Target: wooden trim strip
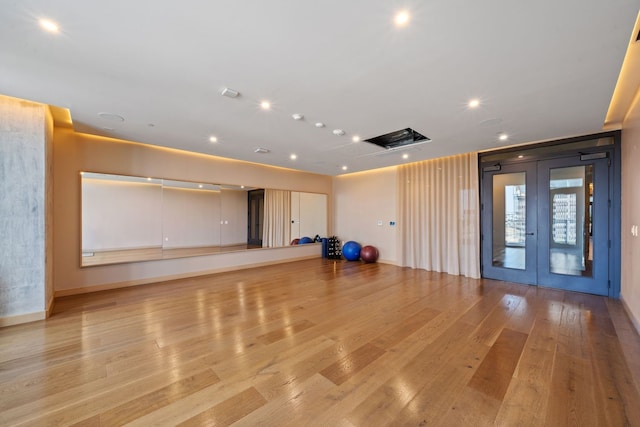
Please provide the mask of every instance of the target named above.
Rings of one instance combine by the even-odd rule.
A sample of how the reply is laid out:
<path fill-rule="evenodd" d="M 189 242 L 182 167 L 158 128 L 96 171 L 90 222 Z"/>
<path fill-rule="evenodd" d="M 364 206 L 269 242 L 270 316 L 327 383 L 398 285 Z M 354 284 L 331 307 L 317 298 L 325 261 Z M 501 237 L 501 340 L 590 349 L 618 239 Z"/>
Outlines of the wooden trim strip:
<path fill-rule="evenodd" d="M 622 295 L 620 295 L 620 300 L 624 309 L 630 320 L 633 325 L 638 333 L 639 335 L 640 333 L 640 320 L 636 319 L 626 302 Z"/>
<path fill-rule="evenodd" d="M 49 318 L 51 315 L 53 311 L 54 301 L 55 301 L 55 297 L 52 295 L 48 303 L 47 304 L 45 314 L 45 318 Z"/>
<path fill-rule="evenodd" d="M 18 315 L 5 317 L 0 317 L 0 327 L 4 327 L 26 323 L 42 320 L 46 319 L 46 314 L 45 310 L 40 312 L 36 312 Z"/>

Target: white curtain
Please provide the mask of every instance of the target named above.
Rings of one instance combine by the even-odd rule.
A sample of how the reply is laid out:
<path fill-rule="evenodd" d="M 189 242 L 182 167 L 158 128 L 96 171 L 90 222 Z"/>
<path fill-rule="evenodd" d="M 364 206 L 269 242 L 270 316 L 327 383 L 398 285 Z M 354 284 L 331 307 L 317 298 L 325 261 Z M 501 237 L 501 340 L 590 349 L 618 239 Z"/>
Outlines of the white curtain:
<path fill-rule="evenodd" d="M 290 244 L 291 200 L 291 196 L 290 191 L 282 190 L 265 189 L 264 198 L 264 206 L 263 247 L 285 246 Z"/>
<path fill-rule="evenodd" d="M 399 227 L 402 244 L 401 251 L 401 265 L 475 278 L 480 278 L 480 248 L 479 201 L 478 191 L 479 185 L 477 153 L 470 153 L 403 165 L 399 167 L 398 181 L 399 207 Z"/>

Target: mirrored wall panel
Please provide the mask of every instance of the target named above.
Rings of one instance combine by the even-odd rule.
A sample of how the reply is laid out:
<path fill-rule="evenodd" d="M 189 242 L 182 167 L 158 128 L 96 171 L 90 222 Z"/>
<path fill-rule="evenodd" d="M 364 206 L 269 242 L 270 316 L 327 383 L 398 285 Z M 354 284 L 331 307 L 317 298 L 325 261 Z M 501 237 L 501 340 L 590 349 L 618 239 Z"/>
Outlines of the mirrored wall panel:
<path fill-rule="evenodd" d="M 224 252 L 287 246 L 301 237 L 327 236 L 327 195 L 281 190 L 259 189 L 236 185 L 201 183 L 142 177 L 83 172 L 81 176 L 82 198 L 82 266 L 89 266 L 214 254 Z"/>

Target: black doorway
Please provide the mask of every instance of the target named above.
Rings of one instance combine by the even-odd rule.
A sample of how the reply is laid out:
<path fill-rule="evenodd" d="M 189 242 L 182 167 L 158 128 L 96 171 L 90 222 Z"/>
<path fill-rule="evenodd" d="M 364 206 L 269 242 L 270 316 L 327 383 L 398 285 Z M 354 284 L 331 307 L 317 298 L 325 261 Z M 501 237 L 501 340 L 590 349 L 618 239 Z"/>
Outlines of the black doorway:
<path fill-rule="evenodd" d="M 258 189 L 256 190 L 252 190 L 248 192 L 248 234 L 247 243 L 249 248 L 254 247 L 262 247 L 263 226 L 264 214 L 264 189 Z"/>

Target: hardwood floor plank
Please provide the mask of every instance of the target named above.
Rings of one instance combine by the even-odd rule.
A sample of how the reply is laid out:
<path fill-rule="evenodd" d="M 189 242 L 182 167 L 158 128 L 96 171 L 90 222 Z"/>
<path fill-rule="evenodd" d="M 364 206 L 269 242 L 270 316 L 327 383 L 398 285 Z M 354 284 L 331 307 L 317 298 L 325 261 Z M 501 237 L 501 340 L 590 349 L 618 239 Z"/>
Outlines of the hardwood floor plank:
<path fill-rule="evenodd" d="M 589 385 L 592 384 L 591 369 L 589 361 L 579 357 L 568 355 L 564 352 L 559 350 L 556 354 L 552 376 L 552 381 L 545 424 L 549 426 L 562 426 L 573 425 L 577 426 L 588 425 L 598 425 L 598 413 L 595 406 L 594 389 Z"/>
<path fill-rule="evenodd" d="M 415 396 L 394 419 L 394 425 L 416 425 L 420 423 L 427 425 L 447 425 L 449 412 L 453 402 L 457 400 L 467 387 L 469 381 L 488 351 L 488 347 L 469 339 L 455 354 L 448 353 L 448 359 L 423 381 L 423 385 Z"/>
<path fill-rule="evenodd" d="M 335 384 L 340 385 L 349 379 L 368 365 L 384 354 L 385 351 L 371 344 L 366 344 L 353 352 L 348 354 L 338 361 L 319 372 Z"/>
<path fill-rule="evenodd" d="M 275 342 L 297 333 L 305 330 L 314 326 L 314 323 L 307 320 L 303 320 L 296 323 L 274 331 L 256 337 L 257 340 L 262 343 L 267 345 Z"/>
<path fill-rule="evenodd" d="M 175 426 L 186 421 L 239 394 L 252 387 L 251 381 L 247 380 L 227 384 L 223 381 L 219 382 L 195 392 L 179 400 L 157 409 L 141 417 L 131 421 L 126 426 L 131 427 L 166 426 Z"/>
<path fill-rule="evenodd" d="M 546 317 L 546 307 L 541 305 L 538 312 L 539 316 L 531 330 L 519 361 L 496 418 L 496 425 L 520 425 L 543 426 L 545 422 L 545 416 L 551 388 L 552 371 L 555 358 L 558 327 L 560 320 L 560 315 Z"/>
<path fill-rule="evenodd" d="M 461 394 L 455 401 L 445 418 L 454 425 L 492 425 L 497 415 L 508 388 L 512 381 L 513 374 L 528 335 L 504 328 Z"/>
<path fill-rule="evenodd" d="M 358 426 L 385 425 L 640 425 L 640 339 L 619 302 L 600 297 L 483 279 L 479 280 L 383 264 L 368 264 L 316 259 L 56 299 L 53 317 L 43 321 L 0 329 L 0 425 L 128 425 L 135 426 L 193 424 Z"/>
<path fill-rule="evenodd" d="M 448 425 L 457 426 L 493 426 L 497 414 L 501 404 L 499 400 L 475 389 L 470 387 L 465 387 L 462 391 L 447 413 L 443 418 Z"/>
<path fill-rule="evenodd" d="M 440 312 L 431 308 L 425 308 L 416 314 L 406 319 L 387 330 L 372 341 L 372 344 L 377 347 L 382 349 L 389 350 L 421 328 L 427 323 L 436 317 Z"/>
<path fill-rule="evenodd" d="M 308 414 L 312 413 L 308 409 L 313 407 L 316 401 L 322 398 L 334 385 L 322 375 L 316 374 L 302 383 L 291 388 L 290 393 L 280 396 L 255 410 L 236 422 L 235 426 L 294 426 L 313 425 L 316 420 Z"/>
<path fill-rule="evenodd" d="M 306 345 L 301 349 L 294 349 L 296 355 L 275 358 L 256 369 L 255 373 L 250 379 L 255 386 L 267 400 L 271 401 L 282 395 L 290 393 L 291 388 L 296 386 L 312 377 L 321 369 L 331 364 L 346 353 L 344 347 L 325 337 L 320 337 Z"/>
<path fill-rule="evenodd" d="M 99 427 L 101 426 L 100 415 L 96 415 L 87 419 L 71 424 L 71 427 Z"/>
<path fill-rule="evenodd" d="M 178 425 L 181 426 L 228 426 L 239 420 L 257 409 L 267 403 L 267 402 L 257 390 L 252 387 L 224 401 L 188 420 Z"/>
<path fill-rule="evenodd" d="M 430 387 L 454 355 L 459 358 L 465 349 L 469 350 L 466 339 L 475 327 L 463 322 L 456 322 L 443 329 L 436 339 L 426 346 L 408 363 L 406 363 L 398 373 L 373 392 L 352 411 L 348 415 L 348 420 L 357 425 L 372 425 L 379 421 L 382 425 L 388 425 L 394 421 L 404 409 L 424 387 Z M 475 363 L 479 365 L 479 356 L 472 351 L 474 360 L 478 357 Z M 465 369 L 472 371 L 473 367 Z M 485 353 L 489 348 L 485 346 Z M 478 346 L 482 344 L 473 343 Z M 461 366 L 472 366 L 469 364 Z"/>
<path fill-rule="evenodd" d="M 483 321 L 478 324 L 472 335 L 472 339 L 478 342 L 489 346 L 493 345 L 503 331 L 503 327 L 514 314 L 519 306 L 521 306 L 524 300 L 522 297 L 506 294 L 497 305 Z"/>
<path fill-rule="evenodd" d="M 89 416 L 95 415 L 144 395 L 151 390 L 158 389 L 173 383 L 176 379 L 196 374 L 210 368 L 213 362 L 211 357 L 205 355 L 196 360 L 173 367 L 166 365 L 159 368 L 151 367 L 133 372 L 126 372 L 120 375 L 103 378 L 53 394 L 35 393 L 31 395 L 32 400 L 25 404 L 0 412 L 0 425 L 16 425 L 24 421 L 28 421 L 32 424 L 51 425 L 63 425 L 82 420 Z"/>
<path fill-rule="evenodd" d="M 37 396 L 44 394 L 54 394 L 80 385 L 84 383 L 98 380 L 106 377 L 106 371 L 104 366 L 98 365 L 89 362 L 79 368 L 77 366 L 69 364 L 34 373 L 27 372 L 18 376 L 14 379 L 5 382 L 0 385 L 0 412 L 31 402 L 34 395 Z"/>
<path fill-rule="evenodd" d="M 179 380 L 169 385 L 110 409 L 100 414 L 100 423 L 106 425 L 121 425 L 140 417 L 160 407 L 181 399 L 186 396 L 218 382 L 219 378 L 210 370 L 206 370 L 201 373 L 185 378 Z"/>
<path fill-rule="evenodd" d="M 528 336 L 524 334 L 504 328 L 469 382 L 469 387 L 473 388 L 486 395 L 502 401 L 512 377 Z"/>
<path fill-rule="evenodd" d="M 636 389 L 640 391 L 640 341 L 638 332 L 634 327 L 625 310 L 622 303 L 618 300 L 614 300 L 606 299 L 607 309 L 616 331 L 616 335 L 624 356 L 624 359 L 627 363 Z"/>
<path fill-rule="evenodd" d="M 610 329 L 606 328 L 594 328 L 590 337 L 593 357 L 591 361 L 594 392 L 597 394 L 596 404 L 600 406 L 607 425 L 629 425 L 640 424 L 640 406 L 633 404 L 640 399 L 640 393 L 636 387 L 628 365 L 620 362 L 625 359 L 616 335 L 610 335 Z"/>

